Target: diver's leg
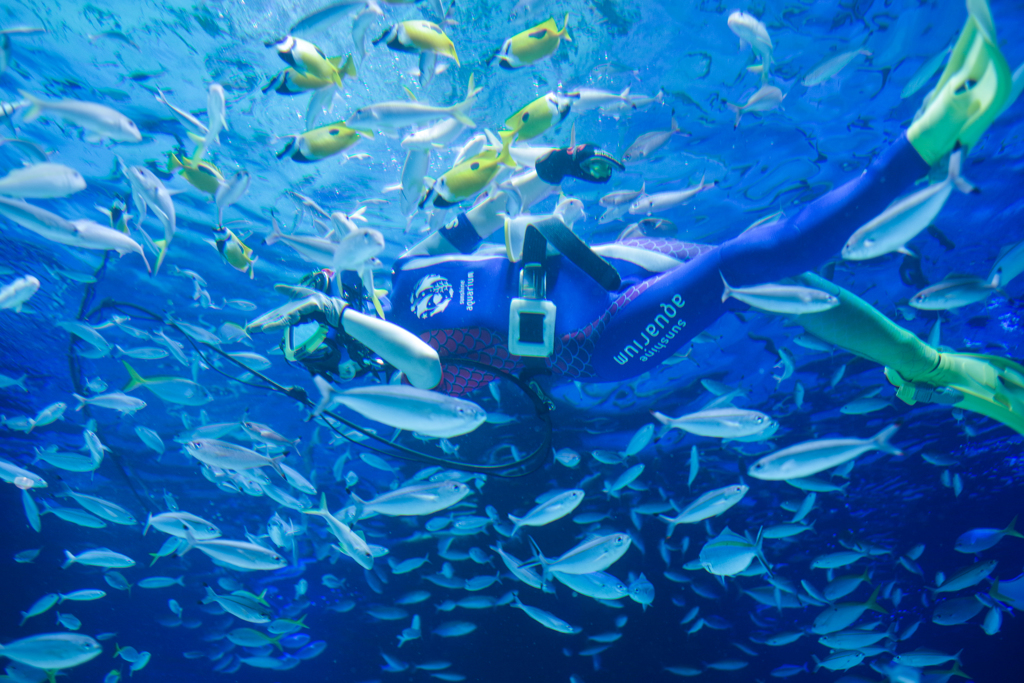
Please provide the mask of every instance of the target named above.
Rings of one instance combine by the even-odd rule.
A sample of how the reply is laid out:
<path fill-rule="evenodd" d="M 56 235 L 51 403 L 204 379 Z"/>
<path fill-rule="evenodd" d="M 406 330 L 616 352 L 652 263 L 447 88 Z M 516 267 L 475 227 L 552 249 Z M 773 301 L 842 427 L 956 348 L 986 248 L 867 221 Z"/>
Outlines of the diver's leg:
<path fill-rule="evenodd" d="M 988 416 L 1024 434 L 1024 366 L 995 356 L 939 352 L 896 324 L 860 298 L 839 286 L 815 275 L 805 274 L 800 279 L 804 284 L 830 293 L 839 299 L 840 306 L 820 313 L 797 316 L 793 319 L 815 336 L 886 367 L 886 376 L 898 389 L 897 396 L 911 405 L 919 401 L 952 405 Z"/>
<path fill-rule="evenodd" d="M 775 222 L 755 227 L 721 245 L 722 273 L 731 286 L 748 286 L 770 282 L 817 269 L 828 260 L 835 257 L 854 231 L 884 211 L 886 207 L 928 172 L 929 168 L 904 134 L 878 157 L 860 176 L 836 188 L 808 204 L 795 214 Z"/>
<path fill-rule="evenodd" d="M 938 85 L 926 98 L 921 113 L 909 129 L 860 176 L 812 202 L 792 217 L 752 229 L 722 245 L 722 271 L 729 283 L 741 286 L 768 282 L 814 269 L 837 253 L 853 232 L 878 215 L 910 185 L 959 145 L 970 149 L 1007 104 L 1012 90 L 1012 74 L 993 39 L 994 28 L 984 0 L 973 4 L 979 14 L 969 16 Z"/>
<path fill-rule="evenodd" d="M 649 279 L 625 291 L 597 324 L 601 335 L 595 340 L 592 363 L 598 377 L 607 382 L 634 376 L 663 361 L 727 310 L 721 299 L 723 274 L 732 286 L 754 285 L 794 276 L 817 268 L 837 253 L 853 231 L 876 216 L 929 168 L 904 135 L 890 147 L 859 177 L 817 199 L 789 218 L 753 228 L 675 269 Z"/>

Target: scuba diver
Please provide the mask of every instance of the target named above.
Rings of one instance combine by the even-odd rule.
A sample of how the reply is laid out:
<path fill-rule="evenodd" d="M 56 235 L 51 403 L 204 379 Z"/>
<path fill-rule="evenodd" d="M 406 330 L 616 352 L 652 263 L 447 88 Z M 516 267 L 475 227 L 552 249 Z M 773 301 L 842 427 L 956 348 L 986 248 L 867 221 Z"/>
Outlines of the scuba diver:
<path fill-rule="evenodd" d="M 723 278 L 734 288 L 791 279 L 834 295 L 841 303 L 831 310 L 793 317 L 809 332 L 827 342 L 882 365 L 903 401 L 943 403 L 986 415 L 1024 434 L 1024 366 L 995 356 L 939 352 L 848 291 L 809 272 L 835 256 L 854 231 L 872 219 L 956 149 L 970 150 L 1008 103 L 1012 80 L 1005 58 L 970 16 L 939 80 L 914 123 L 859 176 L 804 206 L 797 214 L 755 227 L 714 247 L 646 236 L 590 248 L 574 235 L 557 212 L 526 227 L 520 257 L 517 261 L 504 213 L 535 204 L 554 193 L 567 175 L 592 183 L 606 183 L 622 164 L 591 144 L 553 150 L 536 160 L 535 170 L 513 179 L 514 191 L 492 194 L 401 257 L 394 265 L 389 323 L 366 313 L 360 287 L 334 277 L 335 296 L 328 295 L 329 271 L 315 275 L 304 287 L 276 286 L 294 301 L 259 318 L 247 327 L 254 331 L 285 329 L 285 354 L 306 364 L 312 372 L 349 378 L 386 363 L 401 371 L 412 386 L 461 396 L 496 377 L 476 367 L 458 366 L 457 359 L 469 359 L 508 374 L 544 372 L 584 381 L 609 382 L 635 377 L 663 362 L 727 311 L 747 308 L 733 300 L 722 302 Z M 506 231 L 506 249 L 480 243 L 503 227 Z"/>

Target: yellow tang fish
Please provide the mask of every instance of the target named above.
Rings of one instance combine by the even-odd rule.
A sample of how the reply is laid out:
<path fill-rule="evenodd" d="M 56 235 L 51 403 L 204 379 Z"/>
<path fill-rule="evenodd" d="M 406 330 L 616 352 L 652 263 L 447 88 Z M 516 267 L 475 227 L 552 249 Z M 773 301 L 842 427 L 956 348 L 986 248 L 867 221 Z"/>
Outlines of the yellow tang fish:
<path fill-rule="evenodd" d="M 324 79 L 307 73 L 303 73 L 294 68 L 289 68 L 276 75 L 263 89 L 264 94 L 272 89 L 279 94 L 286 95 L 297 95 L 313 90 L 319 90 L 333 84 L 341 86 L 341 82 L 337 82 L 333 79 Z M 328 60 L 338 67 L 339 78 L 343 81 L 346 76 L 354 78 L 358 75 L 351 55 L 349 55 L 342 65 L 340 56 Z"/>
<path fill-rule="evenodd" d="M 505 125 L 520 141 L 534 138 L 542 134 L 552 126 L 558 124 L 569 114 L 574 98 L 553 93 L 548 93 L 527 105 L 511 117 L 505 121 Z"/>
<path fill-rule="evenodd" d="M 329 59 L 318 47 L 307 41 L 293 36 L 287 36 L 279 41 L 267 43 L 267 47 L 272 47 L 276 48 L 281 59 L 300 74 L 312 77 L 325 82 L 332 82 L 341 87 L 342 83 L 342 76 L 339 70 L 341 58 Z"/>
<path fill-rule="evenodd" d="M 423 20 L 412 20 L 398 23 L 394 25 L 373 42 L 374 46 L 386 41 L 387 46 L 393 50 L 412 53 L 428 52 L 451 58 L 459 65 L 459 61 L 454 44 L 437 24 Z"/>
<path fill-rule="evenodd" d="M 354 145 L 363 137 L 373 138 L 372 132 L 358 131 L 347 127 L 344 122 L 336 122 L 299 134 L 283 136 L 291 139 L 289 143 L 277 156 L 279 159 L 288 156 L 298 163 L 311 163 L 323 160 L 340 152 Z"/>
<path fill-rule="evenodd" d="M 168 172 L 174 172 L 180 170 L 180 175 L 192 185 L 201 191 L 212 195 L 216 193 L 219 186 L 225 179 L 217 167 L 209 162 L 200 160 L 204 151 L 201 147 L 192 158 L 182 156 L 181 159 L 172 153 L 168 161 Z"/>
<path fill-rule="evenodd" d="M 227 227 L 219 226 L 213 230 L 217 250 L 228 264 L 241 272 L 248 272 L 251 280 L 254 276 L 254 265 L 258 258 L 253 256 L 252 249 L 246 245 Z"/>
<path fill-rule="evenodd" d="M 571 38 L 568 33 L 568 23 L 569 15 L 567 12 L 562 30 L 558 30 L 554 19 L 552 18 L 536 26 L 507 39 L 493 58 L 500 60 L 500 67 L 508 69 L 515 69 L 525 67 L 551 55 L 556 51 L 562 38 L 571 42 Z"/>
<path fill-rule="evenodd" d="M 432 202 L 435 206 L 444 207 L 452 206 L 475 195 L 484 189 L 498 173 L 502 165 L 512 168 L 516 165 L 509 152 L 509 146 L 512 140 L 513 135 L 504 135 L 501 151 L 497 153 L 494 148 L 486 149 L 479 154 L 455 166 L 435 181 L 430 191 L 420 204 L 421 209 L 425 204 Z"/>

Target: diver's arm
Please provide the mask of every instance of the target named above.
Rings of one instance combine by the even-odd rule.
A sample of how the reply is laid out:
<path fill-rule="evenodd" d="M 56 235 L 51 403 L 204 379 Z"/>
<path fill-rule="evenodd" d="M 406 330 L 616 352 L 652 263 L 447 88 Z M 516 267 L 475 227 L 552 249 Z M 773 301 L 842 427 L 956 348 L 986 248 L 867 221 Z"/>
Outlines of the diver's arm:
<path fill-rule="evenodd" d="M 470 243 L 474 246 L 495 232 L 504 228 L 504 215 L 507 210 L 508 196 L 502 191 L 488 197 L 461 216 L 457 222 L 431 235 L 407 252 L 407 255 L 435 255 L 457 253 L 461 251 L 454 242 L 458 242 L 465 249 Z M 534 170 L 511 179 L 512 184 L 522 197 L 523 208 L 528 208 L 557 191 L 557 186 L 553 186 L 540 179 Z M 465 226 L 460 224 L 463 220 L 467 222 Z"/>
<path fill-rule="evenodd" d="M 524 211 L 558 191 L 565 176 L 572 176 L 591 183 L 605 183 L 611 178 L 611 168 L 623 169 L 619 162 L 593 145 L 582 145 L 577 147 L 553 150 L 537 160 L 535 170 L 529 171 L 512 178 L 511 184 L 520 199 L 519 203 Z M 471 253 L 480 242 L 498 230 L 503 229 L 509 196 L 504 192 L 497 192 L 479 203 L 443 229 L 435 233 L 411 249 L 406 255 L 435 255 L 453 253 Z M 592 162 L 603 159 L 606 164 L 603 174 Z"/>
<path fill-rule="evenodd" d="M 394 324 L 358 312 L 348 307 L 341 317 L 341 327 L 346 333 L 372 350 L 387 362 L 403 372 L 413 386 L 423 389 L 432 389 L 438 385 L 442 377 L 441 364 L 437 352 L 414 334 Z"/>
<path fill-rule="evenodd" d="M 497 230 L 504 227 L 504 218 L 501 214 L 506 211 L 507 197 L 504 193 L 497 193 L 488 197 L 465 213 L 460 215 L 457 220 L 431 235 L 407 252 L 406 256 L 434 255 L 460 253 L 460 245 L 464 249 L 468 247 L 470 252 L 482 240 L 488 237 Z"/>

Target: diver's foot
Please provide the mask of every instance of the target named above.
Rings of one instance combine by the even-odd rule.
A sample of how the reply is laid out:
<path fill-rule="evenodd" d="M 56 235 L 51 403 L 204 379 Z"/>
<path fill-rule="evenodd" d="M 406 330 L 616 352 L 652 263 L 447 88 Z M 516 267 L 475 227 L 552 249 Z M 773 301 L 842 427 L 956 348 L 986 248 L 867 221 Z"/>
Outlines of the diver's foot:
<path fill-rule="evenodd" d="M 912 405 L 917 402 L 939 403 L 951 405 L 987 416 L 1004 424 L 1024 435 L 1024 366 L 1005 358 L 978 354 L 942 353 L 936 368 L 915 378 L 905 378 L 891 368 L 886 368 L 886 377 L 898 388 L 897 396 L 905 402 Z"/>
<path fill-rule="evenodd" d="M 934 165 L 959 145 L 967 149 L 972 148 L 1007 104 L 1012 87 L 1012 74 L 996 42 L 994 25 L 985 0 L 968 3 L 970 14 L 938 83 L 925 99 L 921 112 L 907 132 L 908 139 L 924 160 Z"/>

